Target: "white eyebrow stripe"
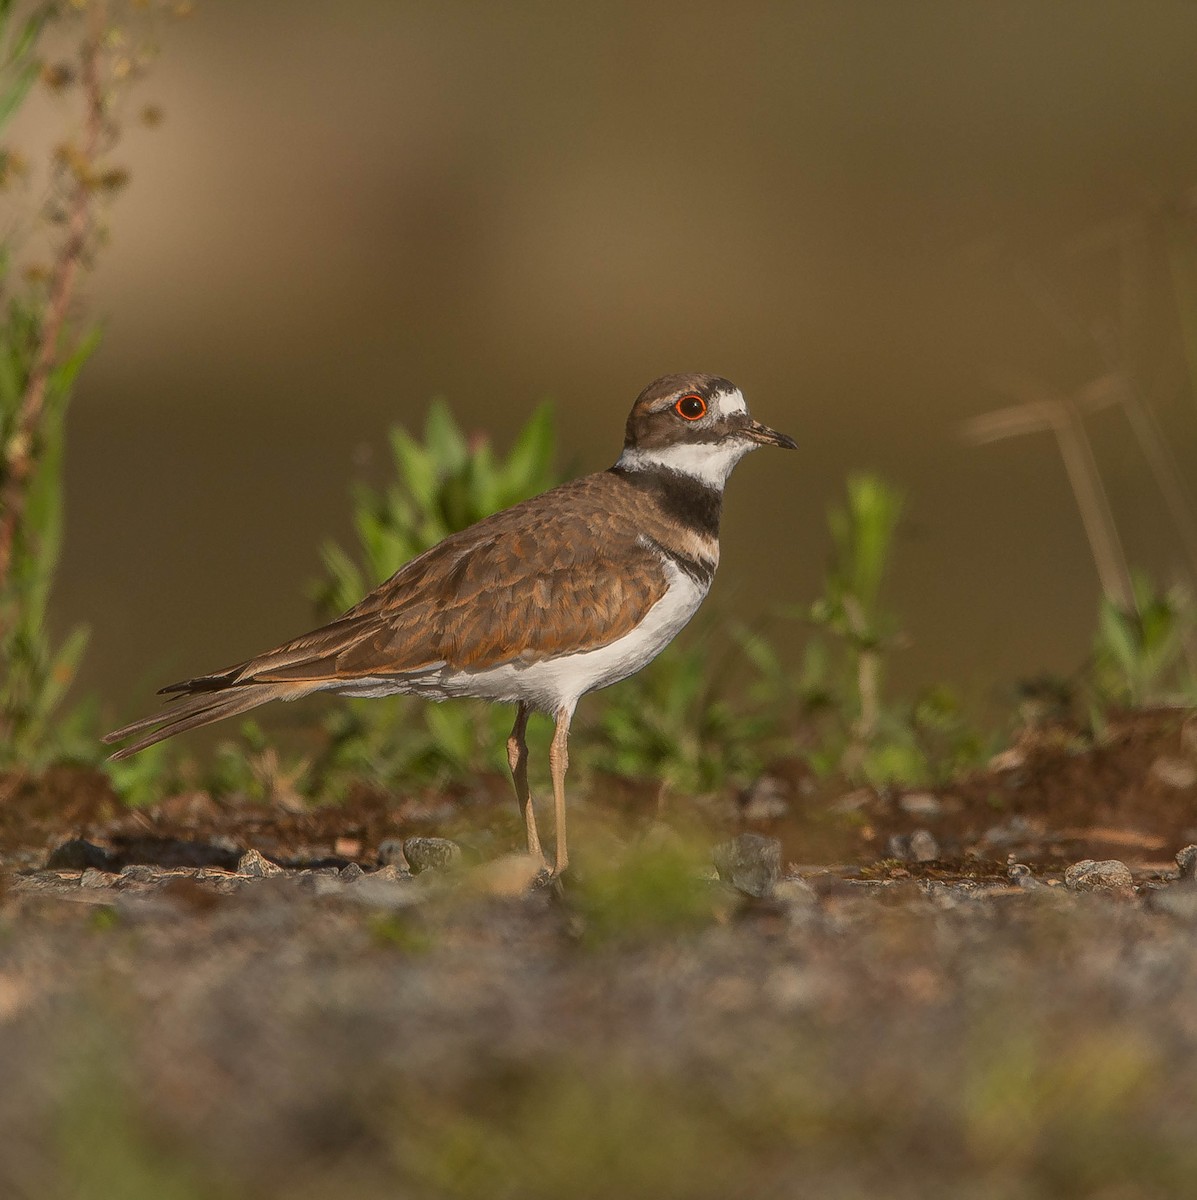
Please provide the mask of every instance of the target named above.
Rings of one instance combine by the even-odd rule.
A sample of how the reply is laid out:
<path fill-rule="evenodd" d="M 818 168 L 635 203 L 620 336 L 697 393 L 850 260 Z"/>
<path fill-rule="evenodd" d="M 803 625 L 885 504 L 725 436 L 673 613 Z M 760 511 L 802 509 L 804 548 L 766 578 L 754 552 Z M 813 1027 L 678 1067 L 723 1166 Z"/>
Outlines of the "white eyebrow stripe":
<path fill-rule="evenodd" d="M 740 390 L 736 389 L 730 392 L 719 392 L 714 398 L 714 404 L 719 415 L 724 416 L 735 414 L 743 414 L 747 412 L 747 405 Z"/>

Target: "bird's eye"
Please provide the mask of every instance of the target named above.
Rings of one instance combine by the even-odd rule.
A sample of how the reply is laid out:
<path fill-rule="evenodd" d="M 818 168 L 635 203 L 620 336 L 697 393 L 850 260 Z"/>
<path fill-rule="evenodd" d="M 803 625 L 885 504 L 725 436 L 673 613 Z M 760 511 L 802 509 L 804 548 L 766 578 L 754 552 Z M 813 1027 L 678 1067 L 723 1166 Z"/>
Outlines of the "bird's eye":
<path fill-rule="evenodd" d="M 674 406 L 675 412 L 685 420 L 694 421 L 703 417 L 707 411 L 707 404 L 701 396 L 694 394 L 689 394 L 678 399 Z"/>

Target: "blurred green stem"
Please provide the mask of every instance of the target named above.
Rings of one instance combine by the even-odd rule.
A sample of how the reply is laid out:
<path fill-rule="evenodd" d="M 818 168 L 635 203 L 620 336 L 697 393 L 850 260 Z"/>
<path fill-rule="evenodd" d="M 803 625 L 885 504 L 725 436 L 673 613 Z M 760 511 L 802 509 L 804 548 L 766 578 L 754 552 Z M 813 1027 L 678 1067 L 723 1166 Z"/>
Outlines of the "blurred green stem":
<path fill-rule="evenodd" d="M 82 144 L 74 151 L 66 149 L 73 180 L 67 203 L 66 235 L 54 259 L 36 351 L 12 433 L 4 448 L 2 487 L 0 491 L 0 593 L 8 585 L 16 542 L 20 534 L 31 482 L 39 464 L 42 445 L 41 429 L 50 377 L 60 358 L 60 345 L 93 222 L 94 165 L 100 152 L 104 127 L 104 97 L 99 64 L 107 9 L 97 2 L 91 6 L 88 32 L 80 55 L 81 79 L 86 111 Z M 0 642 L 7 631 L 0 625 Z"/>

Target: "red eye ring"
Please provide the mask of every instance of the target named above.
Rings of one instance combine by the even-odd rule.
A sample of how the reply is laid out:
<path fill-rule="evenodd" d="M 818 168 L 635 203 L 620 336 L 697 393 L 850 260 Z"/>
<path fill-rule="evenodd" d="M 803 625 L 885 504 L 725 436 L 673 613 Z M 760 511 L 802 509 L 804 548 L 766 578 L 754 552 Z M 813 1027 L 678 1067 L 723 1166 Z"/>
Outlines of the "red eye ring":
<path fill-rule="evenodd" d="M 696 394 L 688 394 L 675 401 L 674 410 L 679 416 L 688 421 L 697 421 L 707 414 L 707 403 L 702 397 Z"/>

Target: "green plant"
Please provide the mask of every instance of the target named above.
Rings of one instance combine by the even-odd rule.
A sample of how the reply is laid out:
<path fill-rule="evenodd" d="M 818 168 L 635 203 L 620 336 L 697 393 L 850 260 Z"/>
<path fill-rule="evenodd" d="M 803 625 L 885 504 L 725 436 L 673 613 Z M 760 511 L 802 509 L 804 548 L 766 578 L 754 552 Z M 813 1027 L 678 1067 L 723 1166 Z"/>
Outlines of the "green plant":
<path fill-rule="evenodd" d="M 118 132 L 113 117 L 115 100 L 144 65 L 145 55 L 112 25 L 110 7 L 99 0 L 79 0 L 71 5 L 38 4 L 20 21 L 13 0 L 0 0 L 0 131 L 11 121 L 39 77 L 54 91 L 77 86 L 82 112 L 81 128 L 55 148 L 50 158 L 48 197 L 40 209 L 52 256 L 48 267 L 32 263 L 18 270 L 16 234 L 10 232 L 0 248 L 0 767 L 40 768 L 61 759 L 94 759 L 95 707 L 84 705 L 62 716 L 62 707 L 87 642 L 86 630 L 75 628 L 56 646 L 48 628 L 50 595 L 61 551 L 63 519 L 62 482 L 65 415 L 76 376 L 98 343 L 98 332 L 81 325 L 72 308 L 79 280 L 92 261 L 102 235 L 102 207 L 128 180 L 125 172 L 107 161 Z M 75 62 L 46 66 L 38 56 L 42 35 L 51 20 L 82 20 L 84 32 Z M 0 188 L 13 188 L 27 172 L 26 158 L 8 146 L 0 149 Z"/>
<path fill-rule="evenodd" d="M 1101 601 L 1092 664 L 1093 688 L 1098 705 L 1144 706 L 1149 704 L 1192 701 L 1197 692 L 1190 655 L 1197 630 L 1197 605 L 1190 590 L 1180 583 L 1162 591 L 1147 574 L 1138 570 L 1132 574 L 1137 610 L 1128 612 L 1104 596 Z"/>
<path fill-rule="evenodd" d="M 258 803 L 272 804 L 295 810 L 303 807 L 311 765 L 310 758 L 297 758 L 282 751 L 255 719 L 242 721 L 237 739 L 226 739 L 218 744 L 204 773 L 204 787 L 215 796 L 236 796 Z"/>
<path fill-rule="evenodd" d="M 0 766 L 39 767 L 78 748 L 78 713 L 54 730 L 51 723 L 73 678 L 87 641 L 86 630 L 76 629 L 55 647 L 46 626 L 49 596 L 61 549 L 63 425 L 71 388 L 78 371 L 97 343 L 95 332 L 71 336 L 66 314 L 94 202 L 93 188 L 84 180 L 98 153 L 98 138 L 90 115 L 82 148 L 62 148 L 55 159 L 74 178 L 56 181 L 65 194 L 68 228 L 49 274 L 16 271 L 12 239 L 0 247 L 0 290 L 4 305 L 0 323 Z M 55 10 L 42 4 L 19 24 L 11 0 L 0 3 L 0 41 L 3 45 L 0 129 L 20 110 L 40 72 L 39 41 Z M 87 77 L 89 110 L 98 104 L 98 44 L 90 39 L 82 54 Z M 7 146 L 2 153 L 4 185 L 11 187 L 25 170 L 24 158 Z"/>
<path fill-rule="evenodd" d="M 113 788 L 124 804 L 133 807 L 145 807 L 160 801 L 163 797 L 181 789 L 182 782 L 177 769 L 177 758 L 174 748 L 168 743 L 159 743 L 128 759 L 116 762 L 108 761 L 103 764 L 105 772 Z"/>
<path fill-rule="evenodd" d="M 380 490 L 361 483 L 352 489 L 357 546 L 352 552 L 331 541 L 323 549 L 325 575 L 313 592 L 322 617 L 337 615 L 411 559 L 449 535 L 501 509 L 552 487 L 558 480 L 552 464 L 556 437 L 551 407 L 543 404 L 526 423 L 506 457 L 497 456 L 485 436 L 466 436 L 443 401 L 435 401 L 428 411 L 422 443 L 398 426 L 389 433 L 395 478 Z M 505 709 L 469 701 L 452 701 L 436 706 L 402 696 L 344 703 L 330 712 L 324 723 L 329 745 L 316 770 L 324 786 L 335 790 L 349 779 L 366 775 L 388 785 L 416 780 L 441 784 L 487 771 L 506 771 L 504 746 L 511 718 Z"/>
<path fill-rule="evenodd" d="M 833 558 L 825 580 L 824 594 L 811 606 L 810 619 L 836 637 L 847 669 L 844 677 L 854 682 L 848 693 L 854 717 L 854 738 L 864 747 L 875 738 L 881 718 L 881 692 L 885 652 L 896 643 L 896 621 L 880 604 L 881 583 L 887 573 L 894 535 L 905 504 L 904 496 L 876 476 L 860 474 L 848 477 L 845 506 L 832 506 L 828 520 L 833 542 Z"/>
<path fill-rule="evenodd" d="M 98 341 L 94 333 L 84 338 L 72 354 L 48 373 L 45 402 L 30 455 L 34 459 L 23 487 L 21 520 L 13 529 L 8 570 L 0 583 L 0 765 L 39 768 L 56 759 L 90 756 L 94 710 L 80 707 L 63 717 L 58 714 L 87 644 L 87 629 L 78 626 L 56 645 L 48 629 L 49 600 L 61 550 L 63 518 L 62 473 L 64 419 L 74 377 Z M 19 428 L 20 401 L 33 369 L 33 355 L 40 336 L 40 315 L 35 304 L 23 297 L 11 296 L 0 329 L 0 440 L 7 446 L 23 438 Z M 0 286 L 7 286 L 9 264 L 0 262 Z"/>
<path fill-rule="evenodd" d="M 810 608 L 808 616 L 819 632 L 808 643 L 795 689 L 809 731 L 807 757 L 819 773 L 839 772 L 877 784 L 932 782 L 980 760 L 987 746 L 965 718 L 959 701 L 950 688 L 937 685 L 911 700 L 887 701 L 883 686 L 887 653 L 903 643 L 898 620 L 883 604 L 883 585 L 889 568 L 894 538 L 906 502 L 902 494 L 875 475 L 857 474 L 847 478 L 845 502 L 828 511 L 833 551 L 822 594 Z M 755 660 L 767 666 L 767 653 L 758 645 Z M 775 667 L 764 678 L 776 676 Z"/>
<path fill-rule="evenodd" d="M 425 422 L 423 443 L 397 425 L 389 434 L 395 477 L 381 490 L 359 482 L 352 489 L 354 527 L 357 535 L 356 553 L 329 540 L 322 549 L 326 575 L 312 590 L 320 615 L 331 619 L 353 605 L 371 588 L 386 579 L 402 565 L 455 532 L 495 512 L 545 490 L 559 482 L 552 465 L 556 441 L 551 405 L 541 405 L 521 431 L 507 457 L 498 460 L 484 434 L 465 435 L 443 399 L 431 403 Z"/>
<path fill-rule="evenodd" d="M 587 730 L 591 765 L 612 775 L 656 779 L 682 793 L 709 792 L 731 783 L 743 783 L 759 775 L 774 745 L 779 713 L 776 694 L 732 698 L 725 673 L 712 670 L 709 645 L 705 641 L 667 649 L 651 665 L 605 694 L 596 720 Z M 765 658 L 773 652 L 764 639 L 758 638 L 755 648 Z"/>

